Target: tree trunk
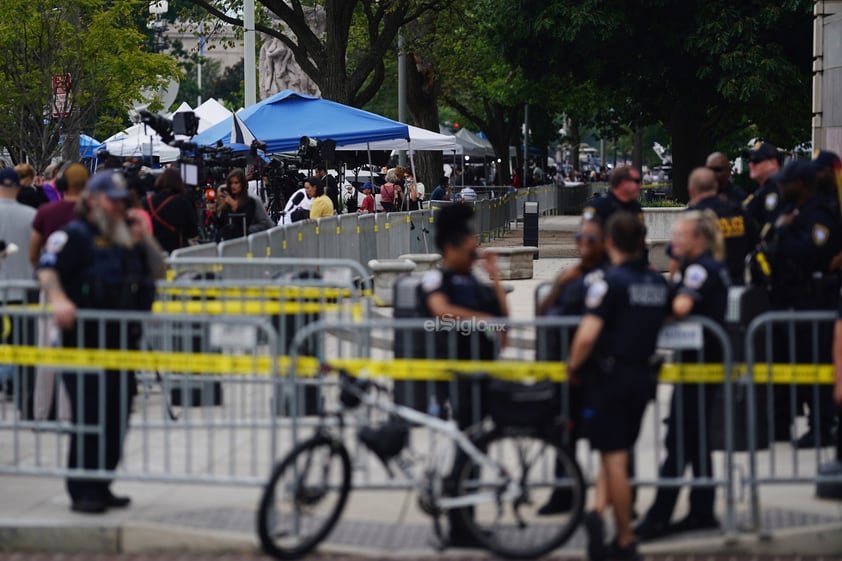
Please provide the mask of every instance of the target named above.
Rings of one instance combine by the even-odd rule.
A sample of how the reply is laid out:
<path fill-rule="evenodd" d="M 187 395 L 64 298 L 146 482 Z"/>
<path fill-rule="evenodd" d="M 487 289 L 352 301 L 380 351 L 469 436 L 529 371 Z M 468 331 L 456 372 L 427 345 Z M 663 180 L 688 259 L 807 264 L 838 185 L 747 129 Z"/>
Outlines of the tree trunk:
<path fill-rule="evenodd" d="M 439 87 L 433 63 L 424 59 L 418 54 L 407 54 L 406 59 L 407 89 L 407 103 L 415 126 L 439 133 L 439 122 L 438 101 Z M 416 180 L 425 184 L 428 195 L 438 183 L 444 172 L 442 151 L 421 151 L 414 153 L 414 157 L 416 172 Z"/>
<path fill-rule="evenodd" d="M 671 122 L 672 152 L 673 162 L 672 173 L 673 197 L 679 201 L 686 203 L 689 199 L 687 185 L 690 172 L 696 167 L 704 164 L 706 156 L 713 149 L 713 140 L 710 135 L 702 132 L 704 123 L 701 111 L 688 110 L 689 104 L 678 103 L 676 107 L 682 107 L 683 111 L 677 111 Z"/>
<path fill-rule="evenodd" d="M 636 126 L 633 131 L 632 136 L 633 141 L 632 154 L 632 165 L 639 170 L 642 170 L 643 156 L 643 148 L 642 144 L 643 140 L 643 132 L 641 126 Z"/>
<path fill-rule="evenodd" d="M 573 170 L 579 172 L 581 171 L 580 155 L 581 133 L 579 122 L 575 119 L 569 119 L 569 128 L 568 133 L 571 145 L 571 165 L 573 166 Z"/>

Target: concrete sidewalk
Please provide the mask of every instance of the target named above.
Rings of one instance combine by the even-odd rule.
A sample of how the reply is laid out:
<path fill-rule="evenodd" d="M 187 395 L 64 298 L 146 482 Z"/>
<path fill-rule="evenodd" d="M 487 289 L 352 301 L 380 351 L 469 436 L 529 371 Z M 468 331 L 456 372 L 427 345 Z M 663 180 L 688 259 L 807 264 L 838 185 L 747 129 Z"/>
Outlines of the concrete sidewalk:
<path fill-rule="evenodd" d="M 62 478 L 52 477 L 0 476 L 0 551 L 40 551 L 111 554 L 124 553 L 241 553 L 253 556 L 258 549 L 255 521 L 261 489 L 257 486 L 229 486 L 214 484 L 168 483 L 118 479 L 113 491 L 133 497 L 132 506 L 95 516 L 71 513 Z M 806 484 L 762 487 L 762 525 L 773 538 L 760 538 L 757 533 L 741 532 L 729 537 L 718 531 L 679 536 L 643 546 L 644 553 L 671 555 L 825 555 L 827 559 L 842 558 L 842 503 L 823 502 L 813 499 L 814 488 Z M 320 551 L 347 553 L 374 559 L 401 557 L 442 558 L 465 558 L 460 549 L 442 553 L 435 549 L 431 520 L 418 510 L 415 493 L 406 491 L 353 491 L 340 523 Z M 569 253 L 578 217 L 553 216 L 541 219 L 541 236 L 551 243 L 541 246 L 542 257 L 535 262 L 535 278 L 525 281 L 510 281 L 509 305 L 515 320 L 534 317 L 534 288 L 576 262 Z M 671 387 L 661 387 L 656 406 L 649 409 L 637 451 L 638 475 L 645 479 L 655 479 L 660 458 L 655 443 L 663 432 L 661 421 L 667 410 Z M 150 445 L 152 462 L 161 461 L 163 442 L 143 443 L 139 431 L 129 432 L 126 461 L 135 466 Z M 815 473 L 816 464 L 828 458 L 808 450 L 791 455 L 800 474 Z M 737 477 L 737 527 L 746 528 L 750 520 L 747 490 Z M 583 558 L 585 539 L 581 530 L 552 557 Z M 256 444 L 265 450 L 258 459 L 257 479 L 268 478 L 271 467 L 262 432 Z M 776 444 L 774 468 L 787 472 L 791 450 L 788 444 Z M 6 462 L 19 442 L 0 431 L 0 465 Z M 595 459 L 583 446 L 577 454 L 587 477 L 594 476 Z M 653 489 L 641 488 L 635 508 L 642 514 L 653 500 Z M 63 447 L 50 448 L 48 437 L 65 442 L 67 437 L 46 436 L 44 449 L 56 454 L 55 465 L 64 465 Z M 748 460 L 745 453 L 735 454 L 735 470 L 744 477 L 748 472 Z M 762 473 L 773 468 L 772 457 L 768 451 L 758 454 Z M 686 490 L 676 508 L 675 519 L 680 518 L 687 510 Z M 367 475 L 358 471 L 358 479 L 383 477 L 382 471 L 373 470 Z M 719 477 L 724 463 L 721 451 L 713 458 Z M 724 493 L 719 490 L 717 508 L 720 518 L 724 512 Z M 422 451 L 423 436 L 413 434 L 413 446 Z M 225 430 L 206 438 L 225 442 Z M 517 230 L 500 242 L 516 244 Z M 235 449 L 234 454 L 243 453 L 238 460 L 248 464 L 247 452 Z M 201 454 L 196 454 L 196 469 L 201 469 Z M 559 256 L 549 258 L 551 246 Z M 226 453 L 224 444 L 214 449 Z M 485 558 L 480 552 L 470 558 Z M 176 462 L 172 470 L 184 468 Z"/>

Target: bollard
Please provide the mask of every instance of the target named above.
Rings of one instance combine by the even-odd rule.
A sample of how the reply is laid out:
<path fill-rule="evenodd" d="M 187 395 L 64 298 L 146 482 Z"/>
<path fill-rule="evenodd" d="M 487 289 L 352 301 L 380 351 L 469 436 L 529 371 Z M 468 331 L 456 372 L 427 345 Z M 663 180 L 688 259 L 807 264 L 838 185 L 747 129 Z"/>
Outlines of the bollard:
<path fill-rule="evenodd" d="M 368 264 L 369 269 L 373 272 L 374 278 L 374 295 L 375 305 L 382 306 L 391 307 L 393 302 L 393 295 L 394 285 L 399 276 L 412 273 L 415 269 L 415 263 L 406 259 L 389 259 L 387 260 L 371 260 Z"/>
<path fill-rule="evenodd" d="M 525 202 L 524 207 L 523 222 L 524 226 L 523 235 L 523 245 L 527 247 L 538 247 L 538 227 L 539 207 L 538 202 Z M 536 261 L 539 257 L 539 253 L 537 248 L 532 258 Z"/>
<path fill-rule="evenodd" d="M 415 266 L 414 273 L 422 273 L 436 268 L 441 260 L 441 255 L 437 253 L 412 253 L 400 255 L 398 258 L 412 261 Z"/>

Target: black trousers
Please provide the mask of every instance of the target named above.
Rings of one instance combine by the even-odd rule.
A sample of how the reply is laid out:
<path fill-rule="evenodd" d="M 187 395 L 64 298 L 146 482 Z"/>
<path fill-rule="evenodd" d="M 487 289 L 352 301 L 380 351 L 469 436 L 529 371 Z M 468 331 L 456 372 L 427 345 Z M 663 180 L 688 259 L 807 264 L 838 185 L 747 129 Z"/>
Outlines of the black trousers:
<path fill-rule="evenodd" d="M 672 397 L 665 446 L 667 455 L 659 471 L 660 478 L 677 478 L 682 476 L 689 465 L 695 477 L 712 477 L 712 459 L 709 433 L 703 441 L 700 432 L 700 426 L 709 427 L 716 386 L 709 384 L 685 384 L 676 387 Z M 659 487 L 655 500 L 646 515 L 647 520 L 666 524 L 670 521 L 680 491 L 680 487 Z M 694 487 L 690 491 L 690 516 L 702 519 L 714 518 L 715 486 Z"/>

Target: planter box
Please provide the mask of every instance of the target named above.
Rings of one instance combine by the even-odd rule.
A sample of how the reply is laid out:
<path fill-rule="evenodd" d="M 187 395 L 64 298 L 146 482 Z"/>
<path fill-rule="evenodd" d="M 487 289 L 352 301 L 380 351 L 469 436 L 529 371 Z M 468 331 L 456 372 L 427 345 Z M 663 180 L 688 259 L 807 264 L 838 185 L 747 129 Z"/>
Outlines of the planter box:
<path fill-rule="evenodd" d="M 534 256 L 539 248 L 532 246 L 524 247 L 487 248 L 485 251 L 497 255 L 497 265 L 500 272 L 500 276 L 501 280 L 520 280 L 533 278 L 533 266 Z"/>

